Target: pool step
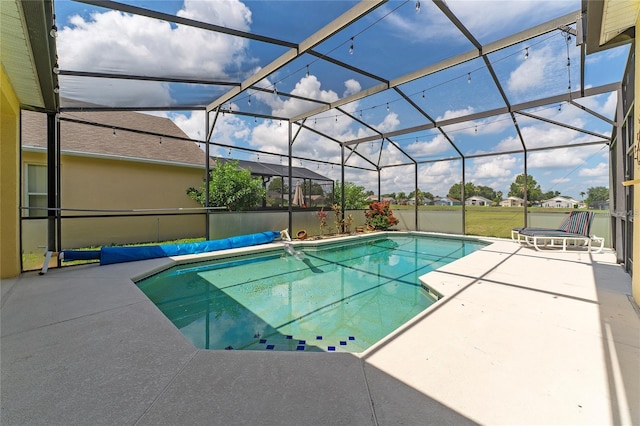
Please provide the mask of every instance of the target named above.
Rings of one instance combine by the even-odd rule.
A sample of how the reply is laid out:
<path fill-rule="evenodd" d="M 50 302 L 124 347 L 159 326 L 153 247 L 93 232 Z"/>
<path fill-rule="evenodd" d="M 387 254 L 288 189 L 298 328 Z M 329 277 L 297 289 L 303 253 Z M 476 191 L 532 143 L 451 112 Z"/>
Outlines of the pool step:
<path fill-rule="evenodd" d="M 328 340 L 319 334 L 310 339 L 302 339 L 295 336 L 277 334 L 269 336 L 261 336 L 256 333 L 254 342 L 242 348 L 244 350 L 261 350 L 284 351 L 330 352 L 354 352 L 347 347 L 354 344 L 356 339 L 355 336 L 350 336 L 334 341 L 335 339 Z M 235 348 L 227 347 L 229 350 Z"/>

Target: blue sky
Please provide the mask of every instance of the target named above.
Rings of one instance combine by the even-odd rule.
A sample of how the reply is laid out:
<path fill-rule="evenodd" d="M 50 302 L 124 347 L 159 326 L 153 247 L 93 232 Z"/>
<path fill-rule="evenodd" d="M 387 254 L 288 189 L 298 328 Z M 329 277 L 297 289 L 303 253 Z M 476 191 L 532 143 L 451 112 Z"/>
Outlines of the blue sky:
<path fill-rule="evenodd" d="M 85 71 L 241 81 L 285 52 L 286 48 L 127 14 L 65 0 L 55 0 L 59 59 L 62 70 Z M 317 46 L 315 50 L 389 81 L 474 48 L 471 44 L 430 1 L 421 1 L 418 13 L 414 1 L 391 1 Z M 350 1 L 163 1 L 123 1 L 132 5 L 296 43 L 300 42 L 355 5 Z M 491 54 L 491 64 L 511 105 L 567 92 L 580 89 L 579 50 L 560 30 Z M 270 92 L 248 91 L 231 100 L 224 107 L 269 116 L 288 117 L 313 108 L 308 102 L 280 96 L 274 90 L 332 102 L 380 83 L 373 79 L 305 54 L 258 84 Z M 468 115 L 500 107 L 503 101 L 483 60 L 477 59 L 404 84 L 398 87 L 436 121 Z M 504 153 L 467 160 L 465 180 L 507 193 L 516 175 L 523 172 L 523 155 L 508 153 L 522 146 L 509 114 L 467 121 L 445 127 L 446 132 L 463 154 Z M 124 80 L 111 81 L 61 76 L 61 96 L 112 106 L 171 106 L 191 104 L 206 105 L 226 91 L 227 87 Z M 483 45 L 581 8 L 581 0 L 529 1 L 450 1 L 445 3 Z M 608 186 L 608 150 L 604 145 L 531 152 L 527 158 L 528 170 L 545 192 L 554 190 L 577 199 L 591 186 Z M 524 116 L 517 116 L 521 134 L 529 148 L 596 142 L 611 132 L 611 125 L 568 103 L 541 106 L 526 113 L 589 130 L 589 135 Z M 218 119 L 212 141 L 267 151 L 274 155 L 246 154 L 239 150 L 212 148 L 213 154 L 273 163 L 286 162 L 288 133 L 286 122 L 227 114 Z M 403 151 L 419 161 L 458 157 L 456 151 L 436 129 L 396 136 L 392 145 L 378 141 L 358 145 L 346 163 L 369 168 L 369 162 L 391 165 L 410 162 Z M 386 133 L 426 123 L 425 118 L 394 90 L 386 90 L 341 108 Z M 304 130 L 294 144 L 294 154 L 304 158 L 293 163 L 340 180 L 340 168 L 312 160 L 340 163 L 339 145 Z M 587 57 L 585 87 L 596 87 L 620 80 L 628 54 L 627 46 Z M 419 189 L 444 197 L 450 186 L 460 180 L 461 160 L 429 162 L 419 166 Z M 334 110 L 309 119 L 306 124 L 342 142 L 371 135 L 375 132 Z M 414 165 L 383 169 L 382 192 L 410 192 L 414 186 Z M 177 111 L 158 113 L 169 117 L 194 139 L 204 139 L 204 112 Z M 577 101 L 591 110 L 612 118 L 616 102 L 615 94 L 608 93 Z M 377 192 L 377 173 L 347 168 L 345 179 Z"/>

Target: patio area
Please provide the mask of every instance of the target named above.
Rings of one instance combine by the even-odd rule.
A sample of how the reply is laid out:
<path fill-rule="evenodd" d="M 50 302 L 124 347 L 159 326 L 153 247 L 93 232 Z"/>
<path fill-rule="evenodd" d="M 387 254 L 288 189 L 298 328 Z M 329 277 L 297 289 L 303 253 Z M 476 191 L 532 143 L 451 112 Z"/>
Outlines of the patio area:
<path fill-rule="evenodd" d="M 214 424 L 344 424 L 352 425 L 429 424 L 640 424 L 640 314 L 631 300 L 631 278 L 616 262 L 614 252 L 594 253 L 551 250 L 539 252 L 506 240 L 495 240 L 493 244 L 422 278 L 424 282 L 445 296 L 390 337 L 362 354 L 214 351 L 195 349 L 133 283 L 132 279 L 169 263 L 168 258 L 105 266 L 92 265 L 50 270 L 44 277 L 32 272 L 1 282 L 1 424 L 173 425 Z"/>

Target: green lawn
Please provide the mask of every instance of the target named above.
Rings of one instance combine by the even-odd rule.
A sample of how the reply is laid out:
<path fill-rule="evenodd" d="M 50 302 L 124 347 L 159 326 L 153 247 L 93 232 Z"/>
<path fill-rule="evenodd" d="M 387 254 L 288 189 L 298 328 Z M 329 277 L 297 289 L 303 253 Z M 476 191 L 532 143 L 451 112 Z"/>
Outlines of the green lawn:
<path fill-rule="evenodd" d="M 467 234 L 472 235 L 493 237 L 510 238 L 511 234 L 511 228 L 524 226 L 523 209 L 516 207 L 497 207 L 465 206 L 465 226 Z M 535 207 L 527 209 L 529 212 L 557 214 L 563 212 L 569 212 L 574 209 L 543 208 Z M 462 207 L 458 206 L 451 207 L 445 206 L 419 206 L 419 210 L 442 211 L 453 211 L 460 212 Z M 404 210 L 408 209 L 413 210 L 415 206 L 397 205 L 393 205 L 391 210 Z"/>

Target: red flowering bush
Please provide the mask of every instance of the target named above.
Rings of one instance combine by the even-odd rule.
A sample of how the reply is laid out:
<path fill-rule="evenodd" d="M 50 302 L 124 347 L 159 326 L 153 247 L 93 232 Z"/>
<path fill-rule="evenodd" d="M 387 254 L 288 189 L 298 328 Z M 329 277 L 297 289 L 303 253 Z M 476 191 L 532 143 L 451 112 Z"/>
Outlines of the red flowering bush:
<path fill-rule="evenodd" d="M 392 211 L 388 202 L 374 202 L 369 205 L 369 209 L 365 213 L 366 220 L 365 223 L 367 226 L 377 230 L 385 230 L 399 223 L 398 219 L 394 216 Z"/>

